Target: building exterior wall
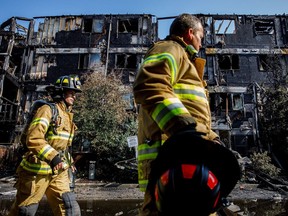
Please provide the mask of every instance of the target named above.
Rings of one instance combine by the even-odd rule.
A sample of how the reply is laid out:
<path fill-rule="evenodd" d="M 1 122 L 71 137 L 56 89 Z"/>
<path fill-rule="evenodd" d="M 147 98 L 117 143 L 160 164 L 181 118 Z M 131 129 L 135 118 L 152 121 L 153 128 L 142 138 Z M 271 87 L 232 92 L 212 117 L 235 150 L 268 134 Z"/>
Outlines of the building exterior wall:
<path fill-rule="evenodd" d="M 0 144 L 1 148 L 17 145 L 17 140 L 25 121 L 25 117 L 33 101 L 43 94 L 43 87 L 54 82 L 56 78 L 67 73 L 80 75 L 96 71 L 107 75 L 112 73 L 120 76 L 125 85 L 131 85 L 146 52 L 151 44 L 158 40 L 158 26 L 157 17 L 149 14 L 140 14 L 110 15 L 79 15 L 34 17 L 33 19 L 13 17 L 1 24 L 0 29 Z M 257 102 L 258 102 L 260 83 L 269 85 L 271 76 L 275 70 L 281 71 L 282 75 L 287 75 L 288 16 L 284 15 L 265 16 L 255 15 L 214 15 L 196 14 L 201 20 L 205 28 L 205 36 L 200 56 L 207 59 L 205 74 L 210 94 L 210 103 L 213 119 L 213 128 L 228 147 L 238 151 L 245 156 L 252 150 L 262 148 L 259 139 Z"/>

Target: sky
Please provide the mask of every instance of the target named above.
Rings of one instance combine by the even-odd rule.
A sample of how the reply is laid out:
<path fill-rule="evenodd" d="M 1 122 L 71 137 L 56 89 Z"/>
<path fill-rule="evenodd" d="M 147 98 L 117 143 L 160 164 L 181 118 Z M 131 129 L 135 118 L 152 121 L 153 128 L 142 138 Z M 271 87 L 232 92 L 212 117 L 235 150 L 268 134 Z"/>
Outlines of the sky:
<path fill-rule="evenodd" d="M 42 16 L 80 15 L 101 14 L 150 14 L 154 15 L 158 18 L 176 16 L 182 13 L 199 14 L 231 14 L 254 15 L 273 15 L 278 14 L 282 15 L 288 12 L 288 0 L 204 0 L 149 0 L 75 0 L 49 0 L 45 1 L 41 0 L 0 0 L 0 24 L 10 18 L 14 16 L 30 18 Z M 161 39 L 168 34 L 170 24 L 172 19 L 165 20 L 167 21 L 159 20 L 159 33 Z"/>

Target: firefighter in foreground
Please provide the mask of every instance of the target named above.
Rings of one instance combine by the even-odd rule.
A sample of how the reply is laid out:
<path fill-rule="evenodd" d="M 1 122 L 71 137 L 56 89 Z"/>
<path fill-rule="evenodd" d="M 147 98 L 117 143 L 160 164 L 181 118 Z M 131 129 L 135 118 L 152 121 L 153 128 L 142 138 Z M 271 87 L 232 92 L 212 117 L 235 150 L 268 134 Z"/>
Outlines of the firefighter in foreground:
<path fill-rule="evenodd" d="M 9 215 L 35 215 L 40 201 L 45 193 L 48 202 L 52 209 L 54 215 L 71 215 L 76 216 L 81 215 L 80 208 L 75 198 L 75 194 L 70 189 L 69 185 L 68 168 L 75 169 L 72 158 L 67 149 L 71 146 L 76 126 L 73 122 L 73 117 L 72 108 L 73 104 L 76 99 L 76 93 L 81 92 L 81 84 L 78 76 L 68 75 L 59 78 L 54 85 L 49 86 L 49 90 L 58 110 L 59 115 L 56 122 L 51 123 L 52 113 L 50 106 L 46 105 L 41 106 L 37 111 L 31 123 L 27 132 L 26 144 L 28 149 L 23 158 L 17 170 L 17 174 L 18 178 L 15 185 L 17 191 L 16 198 L 13 204 Z"/>
<path fill-rule="evenodd" d="M 223 161 L 234 164 L 225 169 L 216 170 L 214 165 L 220 165 L 221 156 L 227 155 L 218 149 L 215 153 L 222 153 L 216 157 L 206 158 L 213 153 L 209 152 L 215 148 L 205 147 L 212 144 L 222 149 L 218 135 L 211 128 L 211 118 L 208 100 L 208 92 L 205 88 L 207 84 L 203 79 L 205 60 L 198 57 L 198 52 L 201 47 L 201 41 L 204 36 L 204 30 L 200 20 L 196 17 L 189 14 L 181 14 L 171 23 L 169 35 L 163 40 L 155 43 L 146 53 L 143 64 L 138 72 L 133 88 L 136 103 L 140 105 L 139 109 L 138 152 L 138 178 L 141 191 L 145 191 L 144 202 L 140 211 L 140 215 L 169 215 L 174 210 L 184 207 L 173 202 L 167 205 L 162 203 L 168 203 L 166 190 L 174 191 L 164 186 L 161 179 L 166 179 L 169 185 L 173 180 L 179 185 L 178 179 L 183 180 L 183 176 L 180 172 L 183 164 L 191 173 L 194 168 L 198 170 L 195 175 L 199 177 L 211 173 L 209 178 L 219 182 L 213 186 L 217 199 L 227 195 L 235 185 L 239 177 L 237 160 L 233 157 Z M 203 215 L 193 210 L 204 210 L 198 206 L 188 202 L 188 206 L 190 210 L 187 214 L 173 214 L 176 215 Z M 224 193 L 221 192 L 223 186 L 219 188 L 219 186 L 230 182 Z M 204 211 L 203 216 L 217 210 L 211 207 L 208 212 Z M 227 171 L 232 172 L 233 177 L 220 174 Z M 166 146 L 174 146 L 163 151 L 166 153 L 158 154 Z M 218 202 L 213 195 L 213 205 L 218 206 Z M 165 142 L 168 138 L 172 139 L 172 145 Z M 198 145 L 202 144 L 207 151 L 203 151 Z M 199 187 L 200 182 L 194 182 L 188 185 L 194 184 Z M 181 136 L 191 139 L 186 141 Z M 235 174 L 230 168 L 236 169 Z M 175 173 L 171 176 L 166 173 Z M 168 160 L 165 155 L 170 155 Z M 189 186 L 183 186 L 184 190 Z M 188 197 L 193 195 L 188 193 Z M 198 200 L 194 196 L 193 200 Z M 206 199 L 201 199 L 204 203 Z"/>

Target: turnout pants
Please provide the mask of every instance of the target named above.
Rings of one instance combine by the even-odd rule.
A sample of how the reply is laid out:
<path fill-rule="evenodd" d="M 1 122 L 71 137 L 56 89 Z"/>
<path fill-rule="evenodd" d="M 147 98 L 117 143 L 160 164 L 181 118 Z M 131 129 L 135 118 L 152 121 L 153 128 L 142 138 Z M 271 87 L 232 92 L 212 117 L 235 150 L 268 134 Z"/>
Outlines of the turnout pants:
<path fill-rule="evenodd" d="M 74 196 L 73 198 L 75 202 L 72 202 L 77 205 L 79 204 L 75 201 L 75 197 L 70 191 L 69 185 L 68 170 L 64 170 L 57 175 L 43 175 L 35 174 L 31 172 L 24 170 L 20 165 L 17 170 L 18 178 L 16 182 L 15 187 L 17 190 L 16 198 L 12 206 L 10 211 L 9 216 L 24 215 L 33 215 L 37 212 L 38 205 L 44 195 L 46 195 L 48 202 L 52 209 L 54 215 L 57 216 L 63 215 L 68 215 L 65 209 L 65 205 L 67 207 L 63 201 L 62 194 L 68 192 Z"/>

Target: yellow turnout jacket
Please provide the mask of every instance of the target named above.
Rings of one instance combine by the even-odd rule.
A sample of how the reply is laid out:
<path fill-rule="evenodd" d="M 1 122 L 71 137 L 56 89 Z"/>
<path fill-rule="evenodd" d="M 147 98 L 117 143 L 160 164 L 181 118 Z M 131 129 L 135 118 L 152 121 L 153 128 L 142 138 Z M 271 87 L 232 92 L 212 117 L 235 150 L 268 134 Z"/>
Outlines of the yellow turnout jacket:
<path fill-rule="evenodd" d="M 166 40 L 158 42 L 151 47 L 145 56 L 144 61 L 137 75 L 133 87 L 135 102 L 140 105 L 139 113 L 138 150 L 138 175 L 140 190 L 145 191 L 147 185 L 151 162 L 156 158 L 159 148 L 165 140 L 177 131 L 186 126 L 196 121 L 197 125 L 196 130 L 205 134 L 204 138 L 214 140 L 218 135 L 211 130 L 211 118 L 210 109 L 208 101 L 208 92 L 205 88 L 207 84 L 203 79 L 204 69 L 206 61 L 201 58 L 196 58 L 191 61 L 188 54 L 183 46 L 174 40 Z"/>
<path fill-rule="evenodd" d="M 68 161 L 72 158 L 67 151 L 67 147 L 71 146 L 76 126 L 73 122 L 73 113 L 71 113 L 71 110 L 68 110 L 64 102 L 57 102 L 56 106 L 59 112 L 59 115 L 57 119 L 58 125 L 57 130 L 57 134 L 54 134 L 51 126 L 50 128 L 50 122 L 52 115 L 51 109 L 49 105 L 44 105 L 38 109 L 31 123 L 27 132 L 27 136 L 26 143 L 29 151 L 24 155 L 22 160 L 20 164 L 25 170 L 38 174 L 52 174 L 52 170 L 49 164 L 50 164 L 53 158 L 57 155 L 62 158 L 65 163 L 67 168 L 72 161 Z"/>

